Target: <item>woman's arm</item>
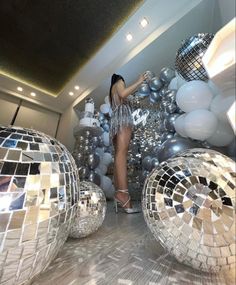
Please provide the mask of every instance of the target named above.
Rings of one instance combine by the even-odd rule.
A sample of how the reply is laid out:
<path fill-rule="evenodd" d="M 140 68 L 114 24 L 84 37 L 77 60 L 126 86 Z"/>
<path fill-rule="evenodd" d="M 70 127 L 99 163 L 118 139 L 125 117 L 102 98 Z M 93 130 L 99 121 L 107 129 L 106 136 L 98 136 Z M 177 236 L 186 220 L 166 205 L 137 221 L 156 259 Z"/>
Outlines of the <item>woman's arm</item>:
<path fill-rule="evenodd" d="M 142 74 L 136 82 L 131 85 L 127 87 L 125 87 L 125 83 L 121 80 L 118 81 L 116 85 L 117 92 L 120 97 L 124 99 L 125 98 L 126 98 L 134 92 L 143 82 L 146 78 L 146 75 L 144 74 Z"/>

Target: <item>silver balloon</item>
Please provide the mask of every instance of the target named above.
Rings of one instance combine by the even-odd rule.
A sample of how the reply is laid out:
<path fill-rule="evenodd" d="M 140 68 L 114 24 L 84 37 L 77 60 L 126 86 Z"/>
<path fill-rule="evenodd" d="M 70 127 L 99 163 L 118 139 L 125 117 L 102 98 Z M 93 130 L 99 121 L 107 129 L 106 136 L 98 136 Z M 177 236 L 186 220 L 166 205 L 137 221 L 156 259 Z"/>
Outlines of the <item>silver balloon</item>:
<path fill-rule="evenodd" d="M 161 69 L 160 76 L 160 80 L 166 85 L 168 85 L 170 82 L 175 76 L 175 72 L 172 68 L 166 67 L 165 67 Z"/>
<path fill-rule="evenodd" d="M 80 183 L 80 198 L 77 204 L 78 207 L 76 217 L 73 222 L 71 226 L 70 237 L 75 238 L 82 238 L 87 236 L 93 233 L 98 230 L 98 229 L 102 224 L 104 220 L 106 212 L 107 205 L 105 196 L 102 190 L 96 185 L 93 183 L 84 181 Z"/>
<path fill-rule="evenodd" d="M 152 169 L 152 158 L 149 156 L 147 156 L 143 159 L 142 164 L 143 168 L 146 170 L 151 171 Z"/>
<path fill-rule="evenodd" d="M 87 180 L 91 182 L 96 184 L 96 185 L 100 186 L 101 182 L 101 176 L 97 173 L 95 171 L 91 170 L 89 173 L 88 178 Z"/>
<path fill-rule="evenodd" d="M 155 75 L 155 73 L 151 71 L 146 71 L 145 73 L 147 78 L 146 81 L 149 82 Z"/>
<path fill-rule="evenodd" d="M 202 62 L 202 59 L 214 36 L 213 34 L 205 33 L 200 33 L 195 35 L 188 38 L 182 42 L 181 46 L 177 52 L 176 56 L 175 67 L 178 72 L 184 79 L 188 81 L 195 80 L 202 80 L 204 81 L 209 80 L 207 74 Z"/>
<path fill-rule="evenodd" d="M 193 141 L 185 138 L 178 137 L 174 137 L 174 138 L 167 139 L 165 143 L 163 143 L 162 147 L 158 154 L 158 158 L 159 162 L 165 161 L 166 160 L 188 149 L 199 147 L 199 143 Z"/>
<path fill-rule="evenodd" d="M 154 77 L 150 80 L 149 85 L 150 89 L 154 91 L 157 91 L 161 89 L 163 85 L 162 81 L 156 76 Z"/>
<path fill-rule="evenodd" d="M 100 112 L 99 115 L 99 121 L 103 121 L 105 119 L 105 115 L 104 114 Z"/>
<path fill-rule="evenodd" d="M 100 156 L 98 154 L 94 153 L 90 154 L 89 153 L 87 160 L 88 167 L 91 169 L 95 169 L 99 164 L 100 160 Z M 91 182 L 93 182 L 92 180 Z"/>
<path fill-rule="evenodd" d="M 145 97 L 150 95 L 150 89 L 148 84 L 146 83 L 142 83 L 139 88 L 138 91 L 137 96 L 140 97 Z"/>
<path fill-rule="evenodd" d="M 105 123 L 105 120 L 104 123 L 100 126 L 102 127 L 104 131 L 109 132 L 110 127 L 108 123 Z"/>
<path fill-rule="evenodd" d="M 161 97 L 158 92 L 154 91 L 151 91 L 149 98 L 150 102 L 154 104 L 154 103 L 158 103 L 160 101 Z"/>
<path fill-rule="evenodd" d="M 82 165 L 84 162 L 84 157 L 82 153 L 78 152 L 75 156 L 75 160 L 78 167 Z"/>
<path fill-rule="evenodd" d="M 177 107 L 176 103 L 172 102 L 168 102 L 170 103 L 165 107 L 165 110 L 166 112 L 171 114 L 175 112 L 177 108 Z"/>
<path fill-rule="evenodd" d="M 88 167 L 82 166 L 80 167 L 79 168 L 79 176 L 81 180 L 83 180 L 87 179 L 88 175 L 89 175 L 89 171 Z"/>
<path fill-rule="evenodd" d="M 156 158 L 152 158 L 152 162 L 151 160 L 152 165 L 152 169 L 156 168 L 159 164 L 159 160 Z"/>
<path fill-rule="evenodd" d="M 174 128 L 175 121 L 180 115 L 181 114 L 174 113 L 172 114 L 171 114 L 166 118 L 165 125 L 166 129 L 171 132 L 175 132 L 175 126 Z"/>
<path fill-rule="evenodd" d="M 140 183 L 143 183 L 146 179 L 150 172 L 148 170 L 144 170 L 141 172 L 141 176 L 140 174 L 139 179 Z"/>
<path fill-rule="evenodd" d="M 166 132 L 162 133 L 162 134 L 160 138 L 160 142 L 163 143 L 168 140 L 173 138 L 174 134 L 169 132 Z"/>
<path fill-rule="evenodd" d="M 170 102 L 175 102 L 176 98 L 176 95 L 177 91 L 175 90 L 167 90 L 165 94 L 165 97 L 163 97 L 167 100 L 172 101 Z"/>
<path fill-rule="evenodd" d="M 164 97 L 167 91 L 169 90 L 168 87 L 165 86 L 161 88 L 159 92 L 159 95 L 162 97 Z"/>

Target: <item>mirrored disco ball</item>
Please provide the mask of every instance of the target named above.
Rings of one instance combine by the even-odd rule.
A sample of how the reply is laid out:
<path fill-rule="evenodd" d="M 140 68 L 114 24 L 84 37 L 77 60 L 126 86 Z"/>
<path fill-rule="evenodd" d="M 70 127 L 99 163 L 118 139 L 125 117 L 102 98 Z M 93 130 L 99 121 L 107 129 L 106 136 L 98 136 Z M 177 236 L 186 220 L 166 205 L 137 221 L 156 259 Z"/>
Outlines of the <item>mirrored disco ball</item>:
<path fill-rule="evenodd" d="M 14 127 L 0 127 L 0 284 L 28 284 L 33 277 L 47 267 L 47 266 L 56 255 L 68 236 L 72 219 L 75 215 L 75 208 L 78 198 L 78 178 L 77 169 L 73 158 L 66 148 L 56 140 L 44 134 L 34 130 Z"/>
<path fill-rule="evenodd" d="M 194 149 L 184 152 L 181 156 L 173 158 L 161 163 L 150 175 L 146 181 L 143 191 L 143 199 L 142 204 L 146 222 L 156 239 L 160 241 L 167 251 L 176 257 L 178 261 L 186 264 L 203 271 L 211 272 L 235 268 L 235 193 L 236 187 L 235 174 L 235 162 L 229 158 L 213 150 L 199 149 Z"/>
<path fill-rule="evenodd" d="M 176 56 L 175 67 L 177 71 L 184 79 L 188 81 L 195 80 L 201 80 L 205 81 L 209 79 L 208 78 L 206 71 L 203 66 L 202 59 L 204 55 L 214 36 L 213 34 L 205 33 L 200 33 L 190 37 L 183 41 L 181 46 L 177 52 Z"/>
<path fill-rule="evenodd" d="M 72 224 L 70 233 L 70 237 L 76 238 L 80 238 L 85 237 L 93 233 L 98 230 L 98 229 L 102 224 L 104 220 L 107 206 L 105 196 L 101 188 L 100 188 L 95 184 L 90 182 L 82 181 L 80 184 L 80 198 L 78 204 L 77 213 L 76 218 Z"/>

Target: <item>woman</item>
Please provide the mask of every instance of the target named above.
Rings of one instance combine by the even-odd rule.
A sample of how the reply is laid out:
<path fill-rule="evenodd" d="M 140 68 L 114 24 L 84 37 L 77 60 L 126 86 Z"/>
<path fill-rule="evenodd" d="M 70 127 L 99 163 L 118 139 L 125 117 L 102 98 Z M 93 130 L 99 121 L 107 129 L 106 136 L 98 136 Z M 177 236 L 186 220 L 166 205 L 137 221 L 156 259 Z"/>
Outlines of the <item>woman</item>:
<path fill-rule="evenodd" d="M 137 81 L 133 84 L 127 87 L 125 86 L 125 82 L 122 76 L 113 73 L 111 80 L 110 92 L 109 94 L 112 111 L 110 134 L 113 141 L 114 146 L 115 150 L 114 169 L 114 177 L 116 190 L 114 199 L 115 203 L 116 211 L 117 213 L 117 205 L 121 206 L 123 210 L 127 213 L 135 213 L 140 212 L 140 210 L 132 207 L 128 190 L 127 169 L 127 159 L 128 149 L 131 137 L 132 131 L 133 121 L 131 112 L 131 108 L 127 97 L 133 93 L 143 82 L 147 76 L 144 74 L 141 75 Z"/>

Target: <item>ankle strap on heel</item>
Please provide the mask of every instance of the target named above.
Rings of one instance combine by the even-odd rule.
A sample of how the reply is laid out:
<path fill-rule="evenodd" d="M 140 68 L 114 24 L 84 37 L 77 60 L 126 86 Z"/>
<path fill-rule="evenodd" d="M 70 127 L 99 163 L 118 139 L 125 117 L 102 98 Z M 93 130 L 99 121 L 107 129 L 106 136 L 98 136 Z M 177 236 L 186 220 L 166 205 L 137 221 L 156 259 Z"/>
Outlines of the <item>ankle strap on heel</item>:
<path fill-rule="evenodd" d="M 128 191 L 128 189 L 124 189 L 124 190 L 119 189 L 117 190 L 115 191 L 117 192 L 126 193 L 130 193 Z"/>

